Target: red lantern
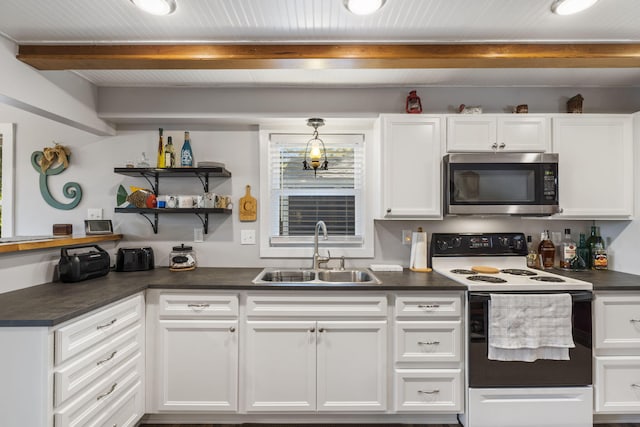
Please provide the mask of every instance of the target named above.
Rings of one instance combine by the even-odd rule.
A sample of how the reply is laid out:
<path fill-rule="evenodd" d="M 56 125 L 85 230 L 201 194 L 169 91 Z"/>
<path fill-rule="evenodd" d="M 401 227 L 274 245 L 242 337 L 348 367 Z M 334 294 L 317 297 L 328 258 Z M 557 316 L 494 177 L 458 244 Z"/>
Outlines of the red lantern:
<path fill-rule="evenodd" d="M 415 90 L 412 90 L 406 99 L 406 113 L 415 114 L 422 113 L 422 107 L 420 99 Z"/>

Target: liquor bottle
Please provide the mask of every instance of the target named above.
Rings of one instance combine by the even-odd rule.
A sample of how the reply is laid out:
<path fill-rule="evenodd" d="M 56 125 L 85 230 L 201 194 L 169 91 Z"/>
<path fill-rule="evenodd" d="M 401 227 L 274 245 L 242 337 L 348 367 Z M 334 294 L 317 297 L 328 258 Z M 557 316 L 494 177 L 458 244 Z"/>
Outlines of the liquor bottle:
<path fill-rule="evenodd" d="M 163 129 L 159 127 L 159 140 L 158 144 L 157 163 L 157 168 L 164 168 L 165 166 L 164 146 L 163 141 Z"/>
<path fill-rule="evenodd" d="M 586 238 L 584 233 L 580 233 L 579 237 L 579 241 L 576 253 L 576 259 L 572 265 L 572 269 L 577 270 L 583 270 L 588 268 L 589 262 L 589 252 L 588 248 L 586 244 Z"/>
<path fill-rule="evenodd" d="M 588 260 L 588 268 L 593 268 L 593 261 L 595 252 L 595 248 L 596 244 L 600 243 L 603 250 L 605 247 L 604 242 L 599 232 L 599 227 L 595 226 L 591 226 L 591 233 L 589 237 L 586 242 L 586 245 L 589 251 Z"/>
<path fill-rule="evenodd" d="M 526 261 L 527 263 L 527 267 L 532 268 L 539 268 L 540 266 L 539 257 L 537 252 L 535 248 L 532 243 L 532 239 L 531 235 L 527 235 L 527 244 L 528 252 Z"/>
<path fill-rule="evenodd" d="M 604 248 L 603 243 L 597 242 L 594 246 L 593 264 L 592 269 L 597 270 L 606 270 L 608 267 L 608 260 L 606 251 Z"/>
<path fill-rule="evenodd" d="M 547 230 L 541 233 L 541 240 L 539 244 L 538 251 L 541 257 L 541 267 L 546 269 L 547 268 L 552 268 L 554 265 L 555 253 L 556 251 L 555 246 L 549 237 L 549 231 Z"/>
<path fill-rule="evenodd" d="M 560 260 L 560 268 L 567 269 L 571 269 L 575 259 L 577 255 L 577 248 L 576 243 L 572 240 L 571 236 L 571 232 L 568 228 L 564 230 L 564 238 L 561 243 Z"/>
<path fill-rule="evenodd" d="M 165 167 L 168 168 L 174 168 L 176 165 L 175 158 L 175 154 L 174 147 L 172 143 L 172 137 L 168 135 L 168 139 L 167 143 L 164 148 Z"/>
<path fill-rule="evenodd" d="M 184 141 L 181 151 L 181 167 L 194 167 L 193 154 L 191 147 L 189 132 L 185 130 Z"/>

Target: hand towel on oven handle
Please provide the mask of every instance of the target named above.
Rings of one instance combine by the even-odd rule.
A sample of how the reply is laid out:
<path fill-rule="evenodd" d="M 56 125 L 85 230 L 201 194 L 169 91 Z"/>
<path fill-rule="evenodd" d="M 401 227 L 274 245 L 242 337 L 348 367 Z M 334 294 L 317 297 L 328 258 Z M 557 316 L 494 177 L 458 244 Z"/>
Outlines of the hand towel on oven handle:
<path fill-rule="evenodd" d="M 533 362 L 538 359 L 563 360 L 569 360 L 569 348 L 575 347 L 572 335 L 572 299 L 570 294 L 566 293 L 544 294 L 490 294 L 491 299 L 489 307 L 488 356 L 489 360 Z"/>

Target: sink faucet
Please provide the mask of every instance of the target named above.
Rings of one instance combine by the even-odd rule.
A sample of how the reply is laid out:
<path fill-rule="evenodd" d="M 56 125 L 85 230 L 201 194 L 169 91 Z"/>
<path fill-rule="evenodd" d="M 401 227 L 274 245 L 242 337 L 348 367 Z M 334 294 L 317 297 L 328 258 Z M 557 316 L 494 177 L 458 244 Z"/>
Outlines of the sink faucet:
<path fill-rule="evenodd" d="M 318 241 L 320 228 L 323 232 L 323 236 L 324 240 L 328 239 L 326 224 L 322 221 L 318 221 L 315 226 L 314 239 L 313 267 L 314 270 L 318 270 L 321 264 L 326 264 L 330 259 L 330 255 L 326 257 L 319 256 Z"/>

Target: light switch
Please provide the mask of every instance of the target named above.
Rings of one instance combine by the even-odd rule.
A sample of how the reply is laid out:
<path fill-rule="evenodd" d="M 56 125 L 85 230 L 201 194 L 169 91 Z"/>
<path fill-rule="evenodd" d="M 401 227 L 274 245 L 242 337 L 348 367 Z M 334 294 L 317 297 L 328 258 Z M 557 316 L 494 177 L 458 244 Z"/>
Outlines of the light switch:
<path fill-rule="evenodd" d="M 87 211 L 87 219 L 94 220 L 98 220 L 102 219 L 102 208 L 89 208 Z"/>
<path fill-rule="evenodd" d="M 241 230 L 241 244 L 244 245 L 255 245 L 256 243 L 256 239 L 255 230 Z"/>

